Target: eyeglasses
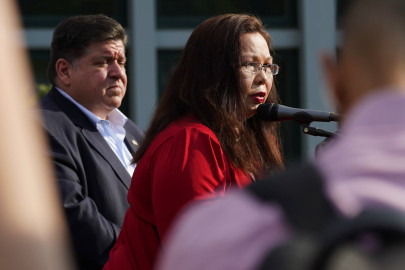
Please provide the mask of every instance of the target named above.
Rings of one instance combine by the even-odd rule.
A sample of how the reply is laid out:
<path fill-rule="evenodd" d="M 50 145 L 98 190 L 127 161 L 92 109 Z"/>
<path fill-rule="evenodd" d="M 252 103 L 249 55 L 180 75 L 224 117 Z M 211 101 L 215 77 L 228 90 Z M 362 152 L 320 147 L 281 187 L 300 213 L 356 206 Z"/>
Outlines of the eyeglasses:
<path fill-rule="evenodd" d="M 267 64 L 261 65 L 260 63 L 254 62 L 251 62 L 244 64 L 241 66 L 245 66 L 246 70 L 244 71 L 249 74 L 256 74 L 260 71 L 264 70 L 264 72 L 268 75 L 277 75 L 279 71 L 279 66 L 276 64 Z"/>

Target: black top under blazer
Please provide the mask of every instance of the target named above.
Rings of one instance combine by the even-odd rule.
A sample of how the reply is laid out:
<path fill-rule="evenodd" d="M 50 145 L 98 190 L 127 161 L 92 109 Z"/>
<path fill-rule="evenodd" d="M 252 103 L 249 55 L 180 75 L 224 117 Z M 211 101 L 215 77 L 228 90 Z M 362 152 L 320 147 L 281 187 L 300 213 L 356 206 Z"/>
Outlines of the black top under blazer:
<path fill-rule="evenodd" d="M 101 269 L 103 264 L 107 261 L 109 252 L 118 237 L 128 205 L 127 195 L 131 180 L 131 177 L 116 155 L 96 128 L 78 107 L 60 93 L 53 87 L 50 92 L 40 100 L 43 125 L 49 140 L 50 153 L 54 166 L 58 185 L 61 193 L 61 197 L 71 235 L 74 252 L 80 269 Z M 126 131 L 125 143 L 131 153 L 135 152 L 144 135 L 143 131 L 128 119 L 124 127 Z"/>

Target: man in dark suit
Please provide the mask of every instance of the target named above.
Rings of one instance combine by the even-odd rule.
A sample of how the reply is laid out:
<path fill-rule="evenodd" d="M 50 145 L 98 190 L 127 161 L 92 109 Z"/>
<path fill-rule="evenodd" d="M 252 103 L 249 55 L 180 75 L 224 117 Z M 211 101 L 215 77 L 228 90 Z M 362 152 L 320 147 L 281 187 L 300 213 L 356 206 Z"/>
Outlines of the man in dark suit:
<path fill-rule="evenodd" d="M 41 101 L 44 128 L 49 138 L 50 154 L 52 158 L 64 208 L 71 234 L 74 251 L 80 269 L 101 269 L 108 258 L 109 251 L 117 239 L 128 205 L 127 196 L 132 174 L 136 165 L 132 163 L 132 156 L 143 137 L 143 132 L 118 109 L 125 94 L 127 84 L 125 47 L 127 39 L 124 29 L 118 22 L 104 15 L 87 15 L 70 17 L 61 22 L 55 29 L 51 46 L 51 55 L 48 70 L 48 76 L 53 86 L 51 90 Z"/>

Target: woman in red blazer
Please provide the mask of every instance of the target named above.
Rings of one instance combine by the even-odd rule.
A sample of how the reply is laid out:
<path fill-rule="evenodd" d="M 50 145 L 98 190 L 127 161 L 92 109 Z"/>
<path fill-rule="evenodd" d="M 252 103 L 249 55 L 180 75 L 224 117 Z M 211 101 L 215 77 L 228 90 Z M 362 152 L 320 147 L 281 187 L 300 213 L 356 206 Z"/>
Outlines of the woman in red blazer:
<path fill-rule="evenodd" d="M 138 162 L 128 195 L 130 206 L 126 214 L 123 226 L 117 241 L 110 253 L 110 259 L 103 269 L 153 269 L 154 260 L 164 241 L 166 231 L 180 210 L 192 200 L 213 198 L 224 194 L 232 187 L 241 188 L 252 182 L 259 175 L 283 168 L 283 162 L 278 149 L 278 127 L 276 123 L 260 121 L 255 115 L 257 107 L 261 104 L 269 102 L 278 103 L 278 96 L 272 80 L 278 72 L 278 66 L 273 63 L 270 47 L 270 37 L 258 18 L 243 14 L 226 14 L 209 19 L 200 24 L 192 33 L 186 45 L 180 60 L 158 105 L 143 142 L 134 157 L 134 162 Z"/>

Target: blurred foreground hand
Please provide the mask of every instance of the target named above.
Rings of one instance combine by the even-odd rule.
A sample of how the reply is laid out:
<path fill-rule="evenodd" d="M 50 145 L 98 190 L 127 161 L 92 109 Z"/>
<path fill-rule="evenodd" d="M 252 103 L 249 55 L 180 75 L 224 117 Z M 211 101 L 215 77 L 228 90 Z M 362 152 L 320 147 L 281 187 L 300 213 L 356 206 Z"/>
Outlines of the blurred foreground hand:
<path fill-rule="evenodd" d="M 20 25 L 20 18 L 16 6 L 16 1 L 10 0 L 2 0 L 0 4 L 0 89 L 1 93 L 0 108 L 0 262 L 0 269 L 23 270 L 21 269 L 61 270 L 74 269 L 67 240 L 67 231 L 54 181 L 50 164 L 45 157 L 46 150 L 46 142 L 38 123 L 34 120 L 36 111 L 32 106 L 35 100 L 34 83 L 32 79 Z"/>

